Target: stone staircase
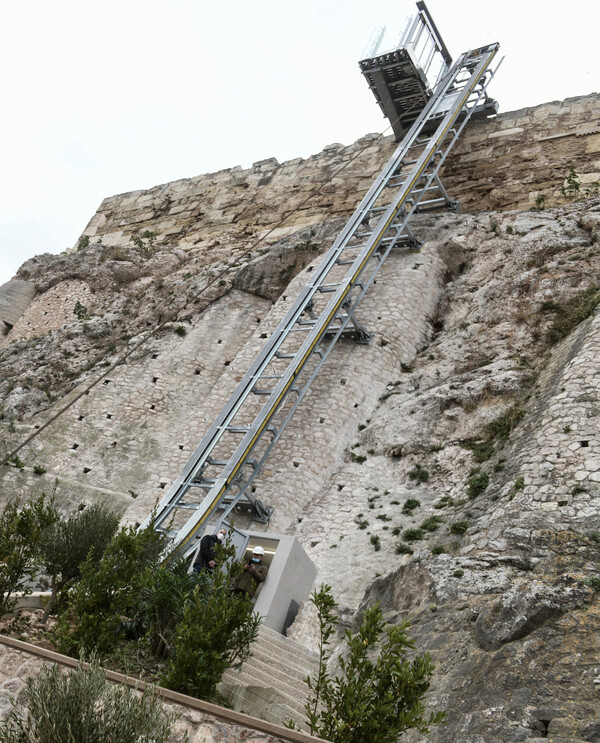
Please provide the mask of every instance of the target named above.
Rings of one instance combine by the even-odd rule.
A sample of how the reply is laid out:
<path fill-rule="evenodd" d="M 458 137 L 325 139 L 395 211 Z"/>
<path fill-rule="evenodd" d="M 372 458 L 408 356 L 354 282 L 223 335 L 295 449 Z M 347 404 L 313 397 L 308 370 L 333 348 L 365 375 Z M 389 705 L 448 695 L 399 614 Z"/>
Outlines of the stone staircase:
<path fill-rule="evenodd" d="M 239 670 L 229 669 L 225 672 L 218 690 L 228 698 L 234 709 L 268 721 L 281 724 L 286 723 L 291 719 L 303 730 L 307 730 L 304 706 L 307 695 L 307 687 L 304 681 L 307 675 L 314 677 L 318 670 L 318 654 L 289 639 L 275 631 L 262 626 L 252 648 L 253 655 Z"/>

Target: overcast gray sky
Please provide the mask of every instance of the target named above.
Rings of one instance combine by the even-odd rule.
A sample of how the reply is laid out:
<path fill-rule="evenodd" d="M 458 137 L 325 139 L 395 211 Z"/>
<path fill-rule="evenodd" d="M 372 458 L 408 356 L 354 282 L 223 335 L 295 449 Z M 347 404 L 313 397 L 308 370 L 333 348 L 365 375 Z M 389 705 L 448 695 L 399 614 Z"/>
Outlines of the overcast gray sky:
<path fill-rule="evenodd" d="M 276 157 L 279 161 L 312 155 L 334 141 L 349 144 L 368 132 L 384 131 L 387 126 L 357 66 L 374 26 L 386 25 L 392 38 L 401 32 L 416 3 L 408 0 L 79 0 L 0 0 L 0 98 L 2 105 L 0 148 L 0 284 L 11 278 L 22 263 L 35 254 L 60 251 L 73 246 L 104 197 L 238 165 L 246 167 L 263 158 Z M 506 58 L 489 90 L 503 112 L 600 90 L 600 56 L 597 52 L 600 17 L 600 0 L 428 0 L 428 6 L 452 55 L 497 40 Z"/>

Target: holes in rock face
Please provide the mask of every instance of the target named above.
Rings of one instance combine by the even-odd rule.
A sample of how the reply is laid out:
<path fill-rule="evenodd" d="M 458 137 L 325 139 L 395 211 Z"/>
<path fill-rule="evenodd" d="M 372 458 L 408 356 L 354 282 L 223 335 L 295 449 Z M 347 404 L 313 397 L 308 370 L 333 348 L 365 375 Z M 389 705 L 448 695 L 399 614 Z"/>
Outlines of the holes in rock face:
<path fill-rule="evenodd" d="M 313 268 L 311 265 L 310 267 L 308 267 L 307 271 L 308 273 L 312 272 Z"/>
<path fill-rule="evenodd" d="M 41 426 L 36 424 L 34 427 L 35 430 L 39 429 L 40 427 Z"/>
<path fill-rule="evenodd" d="M 158 377 L 153 377 L 152 381 L 155 385 L 157 383 L 158 379 Z"/>
<path fill-rule="evenodd" d="M 558 506 L 560 507 L 564 507 L 568 505 L 568 501 L 566 500 L 561 500 L 563 501 L 558 501 Z"/>
<path fill-rule="evenodd" d="M 268 336 L 268 334 L 266 333 L 261 333 L 260 336 L 261 339 L 266 339 Z"/>
<path fill-rule="evenodd" d="M 200 369 L 196 369 L 195 371 L 195 375 L 200 375 L 201 371 Z"/>
<path fill-rule="evenodd" d="M 300 463 L 295 461 L 294 460 L 293 465 L 296 469 L 297 468 L 299 467 Z"/>
<path fill-rule="evenodd" d="M 103 382 L 104 385 L 106 385 L 110 384 L 111 380 L 109 379 L 105 379 Z"/>
<path fill-rule="evenodd" d="M 341 379 L 340 382 L 341 385 L 345 385 L 347 381 L 346 379 Z"/>
<path fill-rule="evenodd" d="M 355 403 L 354 406 L 354 408 L 358 408 L 359 404 L 360 403 Z"/>
<path fill-rule="evenodd" d="M 261 321 L 261 318 L 259 317 L 257 319 L 256 317 L 256 322 L 258 325 Z"/>
<path fill-rule="evenodd" d="M 83 473 L 86 474 L 90 472 L 92 468 L 86 467 L 83 468 Z"/>
<path fill-rule="evenodd" d="M 151 358 L 154 359 L 158 358 L 159 354 L 158 353 L 154 353 Z"/>
<path fill-rule="evenodd" d="M 110 448 L 115 448 L 117 445 L 117 441 L 113 441 L 110 446 L 112 447 Z"/>
<path fill-rule="evenodd" d="M 112 414 L 107 414 L 106 417 L 108 419 L 112 419 Z"/>
<path fill-rule="evenodd" d="M 224 362 L 224 366 L 229 366 L 231 362 L 229 360 Z"/>
<path fill-rule="evenodd" d="M 380 347 L 383 347 L 387 346 L 389 342 L 385 339 L 384 338 L 380 338 L 379 343 Z"/>
<path fill-rule="evenodd" d="M 72 451 L 73 450 L 76 450 L 79 446 L 79 444 L 75 443 L 71 446 Z"/>
<path fill-rule="evenodd" d="M 251 491 L 252 493 L 256 492 L 256 486 L 251 486 Z"/>
<path fill-rule="evenodd" d="M 343 484 L 338 484 L 337 487 L 338 492 L 339 492 L 346 486 Z"/>
<path fill-rule="evenodd" d="M 162 482 L 159 484 L 159 488 L 164 490 L 167 484 L 166 482 Z"/>
<path fill-rule="evenodd" d="M 150 406 L 150 410 L 155 410 L 156 406 L 157 405 L 151 404 Z"/>
<path fill-rule="evenodd" d="M 538 737 L 543 738 L 548 738 L 548 728 L 551 720 L 543 719 L 538 719 L 535 727 Z"/>
<path fill-rule="evenodd" d="M 322 425 L 325 422 L 325 418 L 324 417 L 320 417 L 319 421 Z"/>
<path fill-rule="evenodd" d="M 585 441 L 580 441 L 580 446 L 583 448 L 589 447 L 589 441 L 587 440 L 583 440 Z"/>
<path fill-rule="evenodd" d="M 184 449 L 184 445 L 179 445 L 179 449 L 182 450 Z"/>
<path fill-rule="evenodd" d="M 84 420 L 84 416 L 83 415 L 79 415 L 78 417 L 78 421 L 80 421 Z"/>

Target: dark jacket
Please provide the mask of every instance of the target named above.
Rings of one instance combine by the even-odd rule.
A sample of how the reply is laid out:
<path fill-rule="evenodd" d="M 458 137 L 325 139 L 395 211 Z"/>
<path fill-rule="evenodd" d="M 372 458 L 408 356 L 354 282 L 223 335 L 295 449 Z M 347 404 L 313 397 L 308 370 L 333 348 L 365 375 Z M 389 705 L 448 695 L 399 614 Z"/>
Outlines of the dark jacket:
<path fill-rule="evenodd" d="M 204 568 L 211 570 L 209 563 L 212 560 L 216 560 L 216 552 L 215 547 L 220 543 L 216 535 L 206 535 L 201 539 L 200 549 L 196 560 L 194 564 L 194 569 L 199 570 Z"/>
<path fill-rule="evenodd" d="M 253 597 L 257 587 L 260 583 L 264 582 L 268 572 L 268 567 L 262 563 L 254 564 L 254 570 L 248 569 L 241 573 L 234 582 L 234 589 L 243 591 L 251 597 Z"/>

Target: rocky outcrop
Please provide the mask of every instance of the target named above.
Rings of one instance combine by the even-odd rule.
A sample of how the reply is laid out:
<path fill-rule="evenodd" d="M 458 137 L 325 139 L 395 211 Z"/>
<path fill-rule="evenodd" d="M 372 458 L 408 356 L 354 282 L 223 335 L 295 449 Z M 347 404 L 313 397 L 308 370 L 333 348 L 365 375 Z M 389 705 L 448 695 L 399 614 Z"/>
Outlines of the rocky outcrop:
<path fill-rule="evenodd" d="M 360 307 L 360 322 L 374 333 L 371 345 L 338 344 L 254 484 L 261 501 L 276 507 L 270 528 L 297 536 L 334 592 L 347 626 L 359 620 L 364 607 L 379 599 L 390 621 L 410 620 L 417 649 L 430 651 L 437 669 L 430 697 L 434 706 L 448 708 L 448 724 L 430 734 L 431 741 L 593 740 L 597 730 L 600 487 L 599 396 L 596 367 L 599 350 L 600 199 L 591 195 L 598 172 L 598 95 L 473 122 L 446 164 L 446 186 L 463 199 L 464 214 L 419 215 L 413 227 L 424 243 L 420 253 L 392 253 Z M 391 148 L 389 140 L 371 136 L 349 147 L 335 146 L 306 161 L 265 162 L 105 200 L 72 254 L 40 257 L 24 264 L 18 276 L 36 286 L 37 296 L 7 337 L 0 357 L 1 433 L 4 452 L 17 451 L 22 466 L 2 467 L 2 493 L 55 492 L 66 509 L 102 498 L 133 522 L 141 520 L 179 471 L 271 332 L 288 309 Z M 306 605 L 289 632 L 295 640 L 314 644 L 315 618 Z M 559 194 L 571 162 L 580 172 L 581 190 Z"/>

